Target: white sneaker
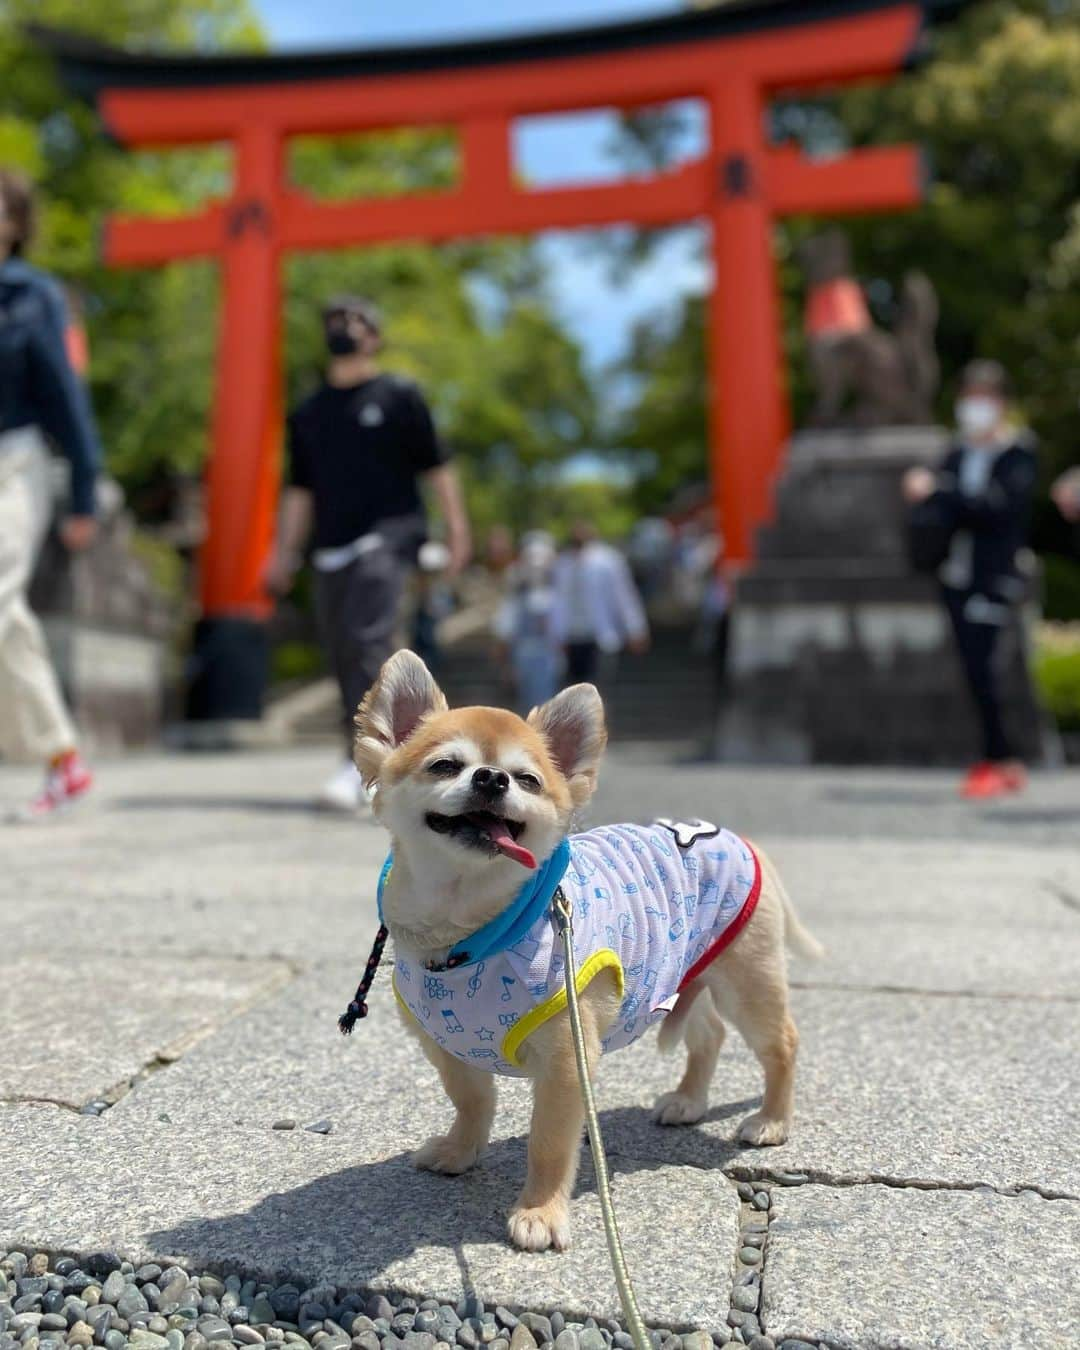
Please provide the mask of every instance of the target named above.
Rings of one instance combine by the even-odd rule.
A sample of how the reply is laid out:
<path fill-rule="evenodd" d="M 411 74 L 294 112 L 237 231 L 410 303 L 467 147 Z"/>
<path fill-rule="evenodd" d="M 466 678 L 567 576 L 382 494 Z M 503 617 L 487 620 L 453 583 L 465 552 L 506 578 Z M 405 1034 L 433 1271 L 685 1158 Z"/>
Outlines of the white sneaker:
<path fill-rule="evenodd" d="M 324 809 L 342 812 L 356 812 L 369 808 L 369 797 L 359 772 L 351 762 L 345 761 L 324 785 L 318 797 L 318 804 Z"/>

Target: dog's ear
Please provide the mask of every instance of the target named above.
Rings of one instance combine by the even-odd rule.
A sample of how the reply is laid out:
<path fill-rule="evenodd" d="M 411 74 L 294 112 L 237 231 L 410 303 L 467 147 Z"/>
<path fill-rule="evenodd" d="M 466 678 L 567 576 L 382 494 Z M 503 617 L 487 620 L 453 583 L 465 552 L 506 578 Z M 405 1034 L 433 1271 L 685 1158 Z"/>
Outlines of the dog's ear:
<path fill-rule="evenodd" d="M 412 651 L 401 649 L 385 662 L 375 683 L 364 697 L 354 719 L 357 731 L 354 747 L 354 760 L 366 783 L 374 782 L 386 757 L 413 734 L 422 718 L 429 713 L 446 711 L 448 705 L 446 699 L 423 661 Z"/>
<path fill-rule="evenodd" d="M 595 790 L 598 767 L 606 744 L 607 736 L 603 706 L 598 690 L 591 684 L 577 684 L 564 690 L 529 714 L 527 722 L 541 733 L 556 765 L 567 781 L 574 804 L 581 807 Z"/>

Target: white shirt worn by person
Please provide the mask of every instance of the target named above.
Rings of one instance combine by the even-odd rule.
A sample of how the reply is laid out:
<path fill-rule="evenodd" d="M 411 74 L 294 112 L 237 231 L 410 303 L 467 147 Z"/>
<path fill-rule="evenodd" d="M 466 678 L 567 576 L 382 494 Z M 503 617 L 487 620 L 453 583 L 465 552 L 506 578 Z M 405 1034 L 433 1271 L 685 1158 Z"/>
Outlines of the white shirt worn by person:
<path fill-rule="evenodd" d="M 627 642 L 647 636 L 648 625 L 643 606 L 626 561 L 616 549 L 599 541 L 592 541 L 579 550 L 567 550 L 555 561 L 554 576 L 556 630 L 562 642 L 594 642 L 603 652 L 619 652 Z"/>

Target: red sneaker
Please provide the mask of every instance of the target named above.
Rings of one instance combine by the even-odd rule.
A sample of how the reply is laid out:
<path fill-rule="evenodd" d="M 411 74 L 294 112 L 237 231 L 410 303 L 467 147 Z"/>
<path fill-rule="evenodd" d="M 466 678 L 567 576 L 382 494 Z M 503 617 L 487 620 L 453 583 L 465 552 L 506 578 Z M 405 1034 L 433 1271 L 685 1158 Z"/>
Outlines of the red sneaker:
<path fill-rule="evenodd" d="M 1016 760 L 1003 762 L 997 765 L 998 770 L 1005 780 L 1010 791 L 1017 792 L 1023 791 L 1027 787 L 1028 781 L 1028 774 L 1026 768 L 1022 762 Z"/>
<path fill-rule="evenodd" d="M 93 776 L 77 751 L 73 751 L 49 769 L 43 790 L 18 816 L 24 822 L 36 822 L 55 818 L 84 797 L 93 785 Z"/>
<path fill-rule="evenodd" d="M 966 799 L 988 799 L 1004 795 L 1018 790 L 1024 785 L 1017 777 L 1011 766 L 1005 766 L 990 762 L 983 762 L 976 765 L 969 771 L 960 787 L 960 795 Z"/>

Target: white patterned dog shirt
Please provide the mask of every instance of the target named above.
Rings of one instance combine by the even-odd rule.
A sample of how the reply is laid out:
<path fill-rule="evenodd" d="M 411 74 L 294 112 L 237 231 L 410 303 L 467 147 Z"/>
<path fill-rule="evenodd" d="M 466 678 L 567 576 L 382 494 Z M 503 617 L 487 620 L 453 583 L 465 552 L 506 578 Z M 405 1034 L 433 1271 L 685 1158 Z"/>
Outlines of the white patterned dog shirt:
<path fill-rule="evenodd" d="M 679 991 L 733 941 L 754 911 L 760 888 L 760 865 L 752 848 L 738 836 L 701 821 L 691 825 L 661 820 L 649 826 L 626 824 L 598 828 L 565 841 L 499 920 L 509 944 L 484 951 L 483 930 L 453 949 L 449 968 L 429 969 L 400 952 L 395 959 L 394 988 L 399 1001 L 437 1043 L 463 1062 L 503 1075 L 525 1076 L 518 1053 L 529 1034 L 566 1006 L 564 961 L 550 901 L 559 885 L 572 905 L 579 994 L 602 969 L 614 969 L 621 994 L 620 1012 L 601 1043 L 605 1052 L 627 1046 L 673 1008 Z M 517 907 L 519 922 L 507 930 L 506 917 Z M 470 946 L 484 954 L 474 959 L 467 954 Z"/>

